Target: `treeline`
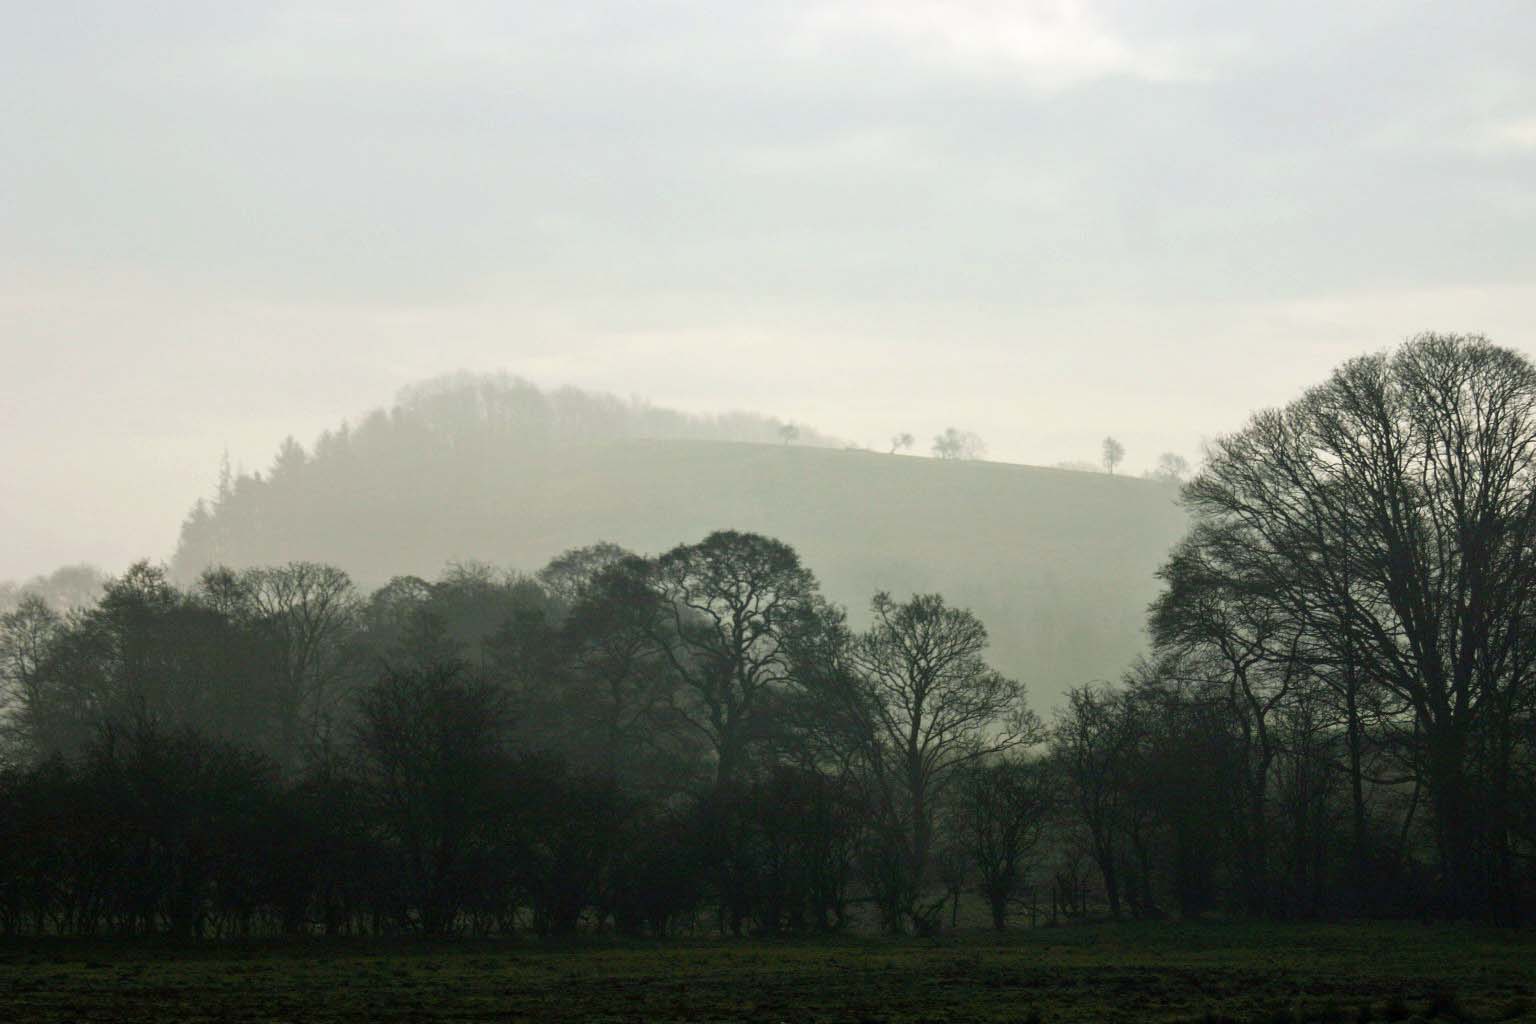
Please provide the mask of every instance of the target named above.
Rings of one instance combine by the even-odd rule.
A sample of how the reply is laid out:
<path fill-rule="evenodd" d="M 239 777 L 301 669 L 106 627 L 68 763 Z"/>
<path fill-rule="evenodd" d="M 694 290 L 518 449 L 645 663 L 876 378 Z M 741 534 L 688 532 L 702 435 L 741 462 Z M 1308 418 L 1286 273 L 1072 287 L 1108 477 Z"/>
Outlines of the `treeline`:
<path fill-rule="evenodd" d="M 185 934 L 573 931 L 771 933 L 866 926 L 925 933 L 955 924 L 962 900 L 982 906 L 996 927 L 1085 915 L 1282 917 L 1427 916 L 1519 923 L 1536 900 L 1536 368 L 1480 339 L 1420 337 L 1393 355 L 1354 360 L 1296 403 L 1219 442 L 1183 496 L 1196 525 L 1166 564 L 1150 623 L 1154 649 L 1117 684 L 1078 688 L 1047 726 L 1028 709 L 1022 685 L 989 667 L 983 623 L 934 594 L 872 599 L 865 629 L 853 626 L 787 544 L 726 530 L 649 559 L 603 544 L 568 552 L 531 577 L 460 565 L 433 582 L 406 576 L 363 595 L 341 571 L 313 563 L 206 573 L 184 589 L 145 564 L 108 583 L 99 602 L 61 616 L 34 594 L 0 620 L 0 664 L 7 701 L 0 796 L 0 928 L 13 932 Z"/>
<path fill-rule="evenodd" d="M 348 523 L 315 518 L 350 506 L 343 497 L 377 493 L 392 500 L 374 513 L 404 532 L 416 527 L 416 518 L 435 514 L 475 485 L 483 485 L 482 475 L 517 477 L 520 462 L 568 445 L 641 439 L 729 441 L 780 444 L 790 437 L 803 446 L 841 446 L 841 442 L 809 427 L 745 411 L 696 416 L 634 400 L 569 388 L 546 391 L 514 375 L 457 373 L 403 388 L 394 404 L 322 433 L 309 449 L 290 436 L 265 471 L 236 472 L 223 465 L 214 500 L 197 502 L 184 523 L 172 567 L 177 579 L 190 580 L 207 565 L 259 563 L 307 538 L 347 536 Z M 426 494 L 434 499 L 419 509 L 411 499 Z"/>
<path fill-rule="evenodd" d="M 341 571 L 315 564 L 208 573 L 186 590 L 146 563 L 109 582 L 97 605 L 62 617 L 34 596 L 0 620 L 0 646 L 10 699 L 5 748 L 12 764 L 0 782 L 0 927 L 11 932 L 147 933 L 569 931 L 583 925 L 663 935 L 681 926 L 767 932 L 846 927 L 855 902 L 871 904 L 887 929 L 935 928 L 945 896 L 928 885 L 952 842 L 945 823 L 971 793 L 984 804 L 992 791 L 978 773 L 1004 772 L 1014 785 L 1033 786 L 1037 769 L 1007 757 L 1042 736 L 1020 686 L 985 665 L 986 629 L 936 595 L 873 600 L 874 626 L 855 632 L 789 546 L 757 535 L 724 531 L 647 560 L 606 544 L 567 553 L 532 578 L 458 566 L 435 582 L 403 577 L 364 597 Z"/>

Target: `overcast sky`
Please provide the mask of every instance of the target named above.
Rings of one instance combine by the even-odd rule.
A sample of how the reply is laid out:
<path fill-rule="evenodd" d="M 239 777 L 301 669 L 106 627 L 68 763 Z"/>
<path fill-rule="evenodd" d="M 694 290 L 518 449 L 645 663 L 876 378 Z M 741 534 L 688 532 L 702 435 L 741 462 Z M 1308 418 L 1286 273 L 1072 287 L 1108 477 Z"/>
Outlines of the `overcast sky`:
<path fill-rule="evenodd" d="M 1425 329 L 1477 331 L 1529 352 L 1536 341 L 1536 3 L 925 0 L 476 3 L 0 2 L 0 579 L 85 559 L 116 570 L 137 556 L 168 556 L 185 509 L 213 486 L 220 452 L 260 469 L 288 432 L 304 441 L 418 378 L 460 368 L 509 370 L 540 383 L 612 390 L 691 410 L 758 409 L 868 444 L 905 429 L 924 438 L 950 424 L 980 432 L 995 459 L 1035 463 L 1094 458 L 1105 433 L 1121 437 L 1134 472 L 1170 448 L 1194 457 L 1202 439 L 1238 427 L 1252 408 L 1285 401 L 1343 359 Z"/>

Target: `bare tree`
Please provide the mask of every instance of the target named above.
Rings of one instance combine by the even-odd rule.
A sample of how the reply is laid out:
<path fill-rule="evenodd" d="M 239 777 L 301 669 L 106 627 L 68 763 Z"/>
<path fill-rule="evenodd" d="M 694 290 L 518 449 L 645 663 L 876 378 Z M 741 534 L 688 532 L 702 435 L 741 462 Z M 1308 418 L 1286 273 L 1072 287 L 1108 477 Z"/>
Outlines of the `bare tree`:
<path fill-rule="evenodd" d="M 631 554 L 608 565 L 586 582 L 561 627 L 561 637 L 580 705 L 578 725 L 605 777 L 612 779 L 632 778 L 642 758 L 667 742 L 658 726 L 661 710 L 672 701 L 675 680 L 653 638 L 664 611 L 649 578 L 650 566 L 642 559 Z"/>
<path fill-rule="evenodd" d="M 908 432 L 901 432 L 894 435 L 891 440 L 890 454 L 894 454 L 902 450 L 910 450 L 913 446 L 915 442 L 914 436 Z"/>
<path fill-rule="evenodd" d="M 1512 717 L 1536 689 L 1536 648 L 1529 628 L 1536 599 L 1536 370 L 1524 357 L 1475 337 L 1423 335 L 1395 353 L 1351 360 L 1321 386 L 1283 410 L 1258 413 L 1246 429 L 1215 444 L 1206 469 L 1187 487 L 1185 500 L 1203 528 L 1221 540 L 1219 570 L 1243 592 L 1266 595 L 1304 628 L 1306 640 L 1344 678 L 1364 671 L 1410 708 L 1422 776 L 1431 798 L 1446 912 L 1460 915 L 1482 906 L 1502 915 L 1514 912 L 1511 772 L 1517 743 Z"/>
<path fill-rule="evenodd" d="M 707 742 L 716 755 L 716 782 L 729 784 L 743 767 L 747 749 L 772 694 L 789 680 L 790 657 L 786 631 L 815 596 L 819 585 L 788 544 L 756 534 L 728 530 L 714 532 L 699 543 L 675 547 L 655 562 L 653 581 L 661 600 L 661 615 L 649 629 L 682 686 L 676 711 Z"/>
<path fill-rule="evenodd" d="M 1269 793 L 1273 764 L 1280 751 L 1274 723 L 1308 666 L 1302 655 L 1301 623 L 1274 604 L 1267 589 L 1256 588 L 1221 568 L 1222 551 L 1237 539 L 1210 525 L 1196 529 L 1177 549 L 1160 574 L 1168 587 L 1152 607 L 1151 630 L 1160 651 L 1183 657 L 1196 682 L 1206 684 L 1207 699 L 1221 703 L 1235 730 L 1235 741 L 1243 777 L 1234 827 L 1248 912 L 1256 916 L 1267 913 Z"/>
<path fill-rule="evenodd" d="M 958 786 L 956 827 L 979 877 L 981 893 L 986 898 L 995 930 L 1004 930 L 1009 904 L 1017 898 L 1026 862 L 1042 836 L 1049 806 L 1049 793 L 1044 762 L 1005 757 L 971 764 L 961 775 Z"/>
<path fill-rule="evenodd" d="M 81 563 L 61 567 L 46 575 L 39 575 L 23 583 L 15 581 L 0 581 L 0 614 L 15 610 L 27 596 L 41 597 L 55 612 L 65 616 L 73 611 L 89 609 L 100 600 L 107 578 L 101 571 L 88 564 Z"/>
<path fill-rule="evenodd" d="M 904 604 L 881 592 L 872 600 L 873 627 L 851 642 L 848 673 L 829 677 L 867 775 L 883 838 L 880 900 L 888 929 L 911 924 L 922 930 L 931 929 L 943 900 L 929 906 L 923 899 L 929 872 L 937 805 L 960 769 L 981 759 L 1040 740 L 1041 724 L 1025 702 L 1023 685 L 992 670 L 982 658 L 988 643 L 986 627 L 968 610 L 949 607 L 940 594 L 917 595 Z"/>
<path fill-rule="evenodd" d="M 18 747 L 27 745 L 38 718 L 49 713 L 47 698 L 43 692 L 41 674 L 51 648 L 64 627 L 62 618 L 39 596 L 28 595 L 22 598 L 16 609 L 0 616 L 0 740 L 0 764 L 4 764 Z"/>
<path fill-rule="evenodd" d="M 986 445 L 978 435 L 972 432 L 959 430 L 950 426 L 942 433 L 935 436 L 932 447 L 932 454 L 937 458 L 947 460 L 971 460 L 985 457 Z"/>
<path fill-rule="evenodd" d="M 1112 915 L 1121 916 L 1120 842 L 1127 790 L 1126 779 L 1132 751 L 1137 740 L 1136 721 L 1127 697 L 1110 689 L 1083 686 L 1069 692 L 1067 707 L 1059 711 L 1052 735 L 1052 753 L 1065 775 L 1072 804 L 1088 834 L 1091 855 L 1101 875 Z"/>
<path fill-rule="evenodd" d="M 1116 469 L 1124 459 L 1125 451 L 1124 446 L 1116 439 L 1112 437 L 1106 437 L 1102 443 L 1102 463 L 1109 474 L 1113 475 Z"/>
<path fill-rule="evenodd" d="M 602 542 L 568 550 L 553 559 L 536 574 L 536 579 L 546 592 L 569 607 L 577 603 L 595 580 L 612 567 L 636 556 L 613 542 Z"/>
<path fill-rule="evenodd" d="M 800 435 L 800 428 L 791 423 L 782 424 L 778 429 L 778 434 L 782 442 L 787 445 L 797 440 Z"/>
<path fill-rule="evenodd" d="M 1154 468 L 1146 474 L 1149 479 L 1171 484 L 1182 484 L 1190 475 L 1190 466 L 1188 460 L 1183 456 L 1173 452 L 1165 452 L 1160 455 Z"/>
<path fill-rule="evenodd" d="M 332 566 L 307 562 L 295 562 L 281 567 L 249 569 L 239 574 L 234 583 L 248 603 L 248 612 L 256 628 L 267 637 L 276 656 L 280 680 L 280 705 L 278 713 L 284 757 L 296 758 L 306 746 L 324 739 L 341 695 L 339 688 L 346 666 L 342 656 L 344 640 L 355 623 L 360 603 L 348 574 Z M 204 591 L 219 592 L 217 572 L 204 576 Z"/>

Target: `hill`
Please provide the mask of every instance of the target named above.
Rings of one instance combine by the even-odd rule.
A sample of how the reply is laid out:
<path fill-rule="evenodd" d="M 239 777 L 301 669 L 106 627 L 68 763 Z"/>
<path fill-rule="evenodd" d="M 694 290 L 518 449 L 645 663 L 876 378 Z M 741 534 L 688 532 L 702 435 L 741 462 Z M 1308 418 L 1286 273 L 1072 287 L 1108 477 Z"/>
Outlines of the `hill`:
<path fill-rule="evenodd" d="M 290 442 L 270 474 L 231 481 L 213 506 L 200 506 L 188 520 L 172 568 L 185 580 L 216 561 L 236 566 L 308 559 L 338 564 L 367 586 L 400 574 L 435 575 L 450 561 L 486 561 L 532 571 L 565 549 L 605 539 L 650 554 L 724 527 L 762 532 L 792 543 L 821 579 L 826 596 L 848 606 L 858 622 L 873 592 L 937 591 L 979 613 L 992 633 L 994 663 L 1027 683 L 1037 706 L 1048 709 L 1071 684 L 1116 676 L 1141 649 L 1145 608 L 1157 591 L 1153 573 L 1186 526 L 1172 488 L 1140 479 L 987 462 L 949 461 L 820 447 L 681 439 L 516 443 L 480 426 L 435 433 L 400 410 L 320 443 L 312 457 Z"/>

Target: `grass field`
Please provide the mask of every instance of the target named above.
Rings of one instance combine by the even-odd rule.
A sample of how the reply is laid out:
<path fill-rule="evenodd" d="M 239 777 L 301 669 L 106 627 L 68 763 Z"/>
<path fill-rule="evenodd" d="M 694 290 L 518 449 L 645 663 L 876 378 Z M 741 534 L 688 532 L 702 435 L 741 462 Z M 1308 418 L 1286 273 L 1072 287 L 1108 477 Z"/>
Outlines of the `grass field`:
<path fill-rule="evenodd" d="M 1536 1020 L 1536 935 L 1408 925 L 1256 926 L 1212 925 L 1094 926 L 1040 930 L 1008 935 L 968 934 L 936 940 L 696 941 L 651 944 L 588 940 L 567 945 L 473 941 L 435 945 L 377 941 L 210 945 L 182 949 L 145 943 L 17 942 L 0 947 L 0 1019 L 11 1021 L 1002 1021 L 1243 1021 Z"/>

